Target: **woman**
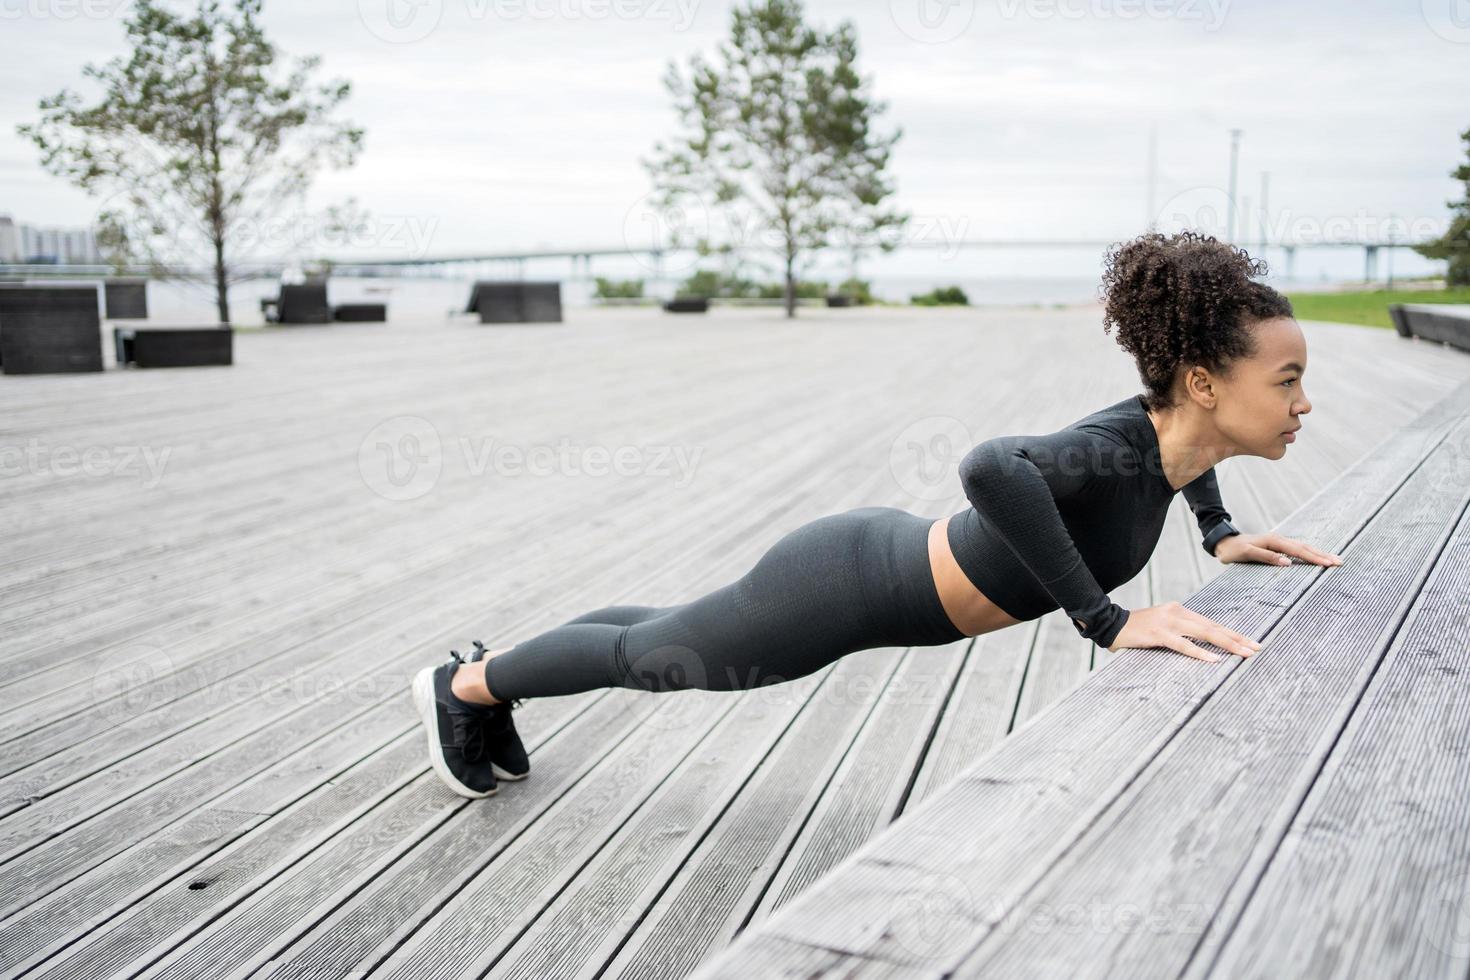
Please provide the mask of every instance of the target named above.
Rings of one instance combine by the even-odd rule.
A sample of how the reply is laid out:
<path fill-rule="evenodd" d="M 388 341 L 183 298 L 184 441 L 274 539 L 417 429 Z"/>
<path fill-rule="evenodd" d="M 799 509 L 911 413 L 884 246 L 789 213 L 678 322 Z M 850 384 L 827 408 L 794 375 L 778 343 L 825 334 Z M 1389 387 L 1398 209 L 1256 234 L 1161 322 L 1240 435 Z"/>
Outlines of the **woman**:
<path fill-rule="evenodd" d="M 1304 339 L 1287 299 L 1253 277 L 1265 274 L 1265 264 L 1216 239 L 1186 231 L 1172 237 L 1150 233 L 1109 249 L 1103 278 L 1104 326 L 1134 358 L 1145 390 L 1045 435 L 1002 436 L 977 445 L 958 469 L 971 508 L 935 521 L 893 507 L 864 507 L 812 520 L 781 537 L 742 578 L 690 602 L 669 607 L 617 606 L 596 610 L 502 651 L 476 650 L 420 672 L 412 684 L 435 770 L 455 792 L 475 799 L 496 793 L 497 779 L 524 779 L 530 767 L 510 714 L 521 698 L 566 695 L 607 687 L 634 687 L 649 691 L 745 689 L 795 679 L 862 648 L 946 644 L 1065 609 L 1081 636 L 1109 649 L 1163 647 L 1202 660 L 1218 660 L 1190 638 L 1248 658 L 1261 644 L 1175 602 L 1131 611 L 1110 602 L 1107 593 L 1142 570 L 1159 538 L 1173 494 L 1182 491 L 1199 524 L 1205 550 L 1223 562 L 1341 564 L 1341 558 L 1279 534 L 1241 534 L 1222 505 L 1213 466 L 1231 455 L 1282 457 L 1311 406 L 1300 384 L 1307 360 Z"/>

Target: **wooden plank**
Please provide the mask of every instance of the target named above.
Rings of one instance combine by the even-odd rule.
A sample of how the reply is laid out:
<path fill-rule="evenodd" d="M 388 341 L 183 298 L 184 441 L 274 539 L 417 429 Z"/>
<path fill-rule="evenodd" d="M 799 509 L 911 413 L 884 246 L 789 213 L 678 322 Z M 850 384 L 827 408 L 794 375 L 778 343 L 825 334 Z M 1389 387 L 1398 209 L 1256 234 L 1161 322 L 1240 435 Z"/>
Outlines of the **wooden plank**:
<path fill-rule="evenodd" d="M 815 488 L 830 479 L 832 475 L 832 470 L 820 470 L 811 481 L 811 486 Z M 859 482 L 854 491 L 860 498 L 866 491 L 866 486 Z M 789 509 L 789 501 L 784 504 Z M 861 422 L 861 419 L 857 419 L 856 422 Z M 791 498 L 791 500 L 797 500 L 797 498 Z"/>
<path fill-rule="evenodd" d="M 1087 977 L 1120 970 L 1131 974 L 1175 975 L 1186 967 L 1209 922 L 1220 912 L 1236 882 L 1254 880 L 1296 812 L 1374 673 L 1470 496 L 1470 418 L 1470 412 L 1353 540 L 1344 566 L 1320 577 L 1273 631 L 1262 654 L 1237 667 L 1150 763 L 957 966 L 956 976 L 976 976 L 1025 969 Z M 1060 945 L 1048 930 L 1023 927 L 1050 908 L 1100 910 L 1104 927 L 1084 929 Z M 1291 912 L 1273 906 L 1277 918 Z"/>
<path fill-rule="evenodd" d="M 885 923 L 893 915 L 893 895 L 928 891 L 934 875 L 976 901 L 958 906 L 959 936 L 973 939 L 987 935 L 997 922 L 993 909 L 1010 909 L 1057 858 L 1066 853 L 1210 693 L 1241 661 L 1229 657 L 1203 675 L 1195 661 L 1161 651 L 1126 651 L 1047 713 L 1045 725 L 1023 726 L 984 759 L 857 852 L 769 923 L 770 932 L 829 948 L 911 964 L 915 956 L 884 936 Z M 1331 494 L 1296 512 L 1287 533 L 1315 534 L 1335 548 L 1358 533 L 1362 521 L 1439 442 L 1470 405 L 1470 384 L 1465 384 L 1340 479 Z M 1216 578 L 1189 601 L 1191 606 L 1257 636 L 1323 572 L 1316 566 L 1298 565 L 1290 569 L 1240 566 Z M 709 974 L 740 969 L 738 942 Z M 910 847 L 908 840 L 923 831 L 949 847 L 929 847 L 925 838 Z"/>
<path fill-rule="evenodd" d="M 1204 934 L 1185 975 L 1235 976 L 1267 972 L 1319 977 L 1344 971 L 1376 976 L 1463 977 L 1470 969 L 1470 948 L 1464 926 L 1470 902 L 1470 853 L 1466 839 L 1466 790 L 1470 785 L 1470 757 L 1463 749 L 1470 726 L 1462 679 L 1470 669 L 1470 647 L 1463 641 L 1470 623 L 1470 514 L 1462 514 L 1459 524 L 1301 805 L 1260 876 L 1241 876 Z"/>
<path fill-rule="evenodd" d="M 343 357 L 340 335 L 251 337 L 294 346 L 286 364 L 264 344 L 252 345 L 261 356 L 254 366 L 243 360 L 228 389 L 190 383 L 181 375 L 157 385 L 140 385 L 137 378 L 93 377 L 95 399 L 31 397 L 3 415 L 0 446 L 11 444 L 22 432 L 87 446 L 103 428 L 138 442 L 163 438 L 195 455 L 169 478 L 168 523 L 150 540 L 141 529 L 117 525 L 116 507 L 141 491 L 121 480 L 90 482 L 43 473 L 0 484 L 0 507 L 27 507 L 22 558 L 0 558 L 0 595 L 26 600 L 27 619 L 20 625 L 36 638 L 26 676 L 65 697 L 75 689 L 62 681 L 99 648 L 70 643 L 80 613 L 90 639 L 106 628 L 117 651 L 172 626 L 180 651 L 193 658 L 180 676 L 221 663 L 242 669 L 210 677 L 210 684 L 251 670 L 261 686 L 251 694 L 288 688 L 292 669 L 323 654 L 339 658 L 316 674 L 323 679 L 359 662 L 354 645 L 382 648 L 382 657 L 367 675 L 376 692 L 402 680 L 388 660 L 406 650 L 459 642 L 460 634 L 506 613 L 523 624 L 551 625 L 595 599 L 599 581 L 627 583 L 628 601 L 656 601 L 661 587 L 672 602 L 680 596 L 670 585 L 687 569 L 739 570 L 721 557 L 758 554 L 760 547 L 806 516 L 828 512 L 843 498 L 855 505 L 901 499 L 875 482 L 853 487 L 849 496 L 819 496 L 826 459 L 848 460 L 853 474 L 878 472 L 894 435 L 913 419 L 937 411 L 985 422 L 975 431 L 1023 431 L 1035 417 L 1038 399 L 1056 408 L 1061 423 L 1094 407 L 1079 394 L 1089 384 L 1108 391 L 1108 379 L 1085 344 L 1076 345 L 1077 357 L 1056 358 L 1057 340 L 1070 329 L 1095 327 L 1095 310 L 1060 321 L 1051 314 L 1015 317 L 968 311 L 937 326 L 933 318 L 884 312 L 882 321 L 815 324 L 800 332 L 733 319 L 699 334 L 650 327 L 635 317 L 604 323 L 578 337 L 578 345 L 558 345 L 558 375 L 543 383 L 546 337 L 492 343 L 449 329 L 427 337 L 407 331 L 372 352 L 350 349 L 330 402 L 313 406 L 312 374 Z M 125 940 L 130 924 L 148 923 L 150 936 L 167 939 L 178 964 L 244 963 L 240 953 L 263 972 L 283 949 L 313 951 L 301 961 L 349 968 L 375 949 L 385 951 L 414 932 L 431 937 L 446 914 L 441 898 L 463 868 L 462 854 L 476 853 L 485 833 L 471 818 L 484 810 L 467 806 L 449 819 L 461 841 L 433 869 L 422 865 L 425 856 L 451 838 L 438 828 L 444 817 L 422 807 L 424 793 L 436 786 L 426 773 L 419 784 L 380 784 L 368 795 L 334 800 L 340 774 L 303 775 L 296 802 L 290 801 L 292 754 L 262 757 L 258 773 L 240 772 L 218 782 L 218 795 L 179 810 L 180 822 L 130 839 L 135 845 L 107 860 L 104 846 L 81 876 L 51 893 L 53 900 L 80 900 L 68 927 L 105 946 L 116 938 L 124 944 L 94 961 L 75 946 L 76 962 L 127 964 L 129 956 Z M 781 893 L 800 899 L 813 873 L 882 828 L 877 812 L 892 809 L 894 796 L 910 778 L 914 784 L 904 803 L 925 799 L 925 786 L 938 787 L 1008 729 L 1023 691 L 1016 664 L 979 659 L 1006 649 L 1029 653 L 1038 623 L 981 639 L 965 658 L 924 650 L 958 679 L 937 716 L 933 705 L 878 707 L 861 748 L 832 738 L 834 722 L 809 728 L 809 737 L 838 754 L 814 771 L 820 793 L 794 811 L 776 783 L 742 785 L 728 811 L 695 813 L 724 849 L 689 851 L 679 867 L 652 868 L 631 858 L 626 865 L 640 881 L 638 895 L 621 908 L 595 901 L 614 880 L 608 872 L 616 863 L 598 863 L 571 878 L 565 897 L 540 907 L 545 922 L 524 935 L 555 936 L 553 923 L 591 908 L 621 923 L 626 936 L 610 932 L 595 950 L 559 952 L 545 944 L 552 959 L 537 961 L 528 942 L 520 947 L 528 962 L 582 962 L 588 970 L 612 955 L 635 957 L 643 944 L 653 953 L 679 939 L 676 926 L 702 892 L 691 882 L 719 871 L 721 857 L 738 852 L 743 840 L 718 833 L 726 825 L 749 831 L 762 826 L 761 809 L 785 803 L 788 809 L 763 814 L 767 831 L 746 854 L 759 854 L 760 872 L 748 878 L 754 891 L 735 895 L 723 915 L 712 916 L 711 939 L 686 945 L 701 956 L 737 928 L 778 876 L 795 886 Z M 515 485 L 516 492 L 489 501 L 473 479 L 449 480 L 435 490 L 435 511 L 417 511 L 405 522 L 402 510 L 342 490 L 342 480 L 327 462 L 352 468 L 365 417 L 378 419 L 398 410 L 393 405 L 429 406 L 475 431 L 498 429 L 509 442 L 503 408 L 516 405 L 515 431 L 549 444 L 563 431 L 596 432 L 603 443 L 647 444 L 659 429 L 699 443 L 712 454 L 700 469 L 701 480 L 726 481 L 724 493 L 660 493 L 658 484 L 636 488 L 577 530 L 588 532 L 580 547 L 555 544 L 556 516 L 578 504 L 578 483 Z M 196 721 L 177 704 L 148 706 L 152 735 L 123 747 L 93 738 L 91 752 L 105 744 L 113 755 L 88 768 L 81 757 L 68 778 L 104 808 L 88 821 L 103 827 L 130 804 L 117 807 L 124 782 L 106 783 L 152 740 L 173 739 L 182 747 Z M 896 367 L 891 339 L 904 329 L 920 331 L 948 350 L 958 341 L 973 345 L 978 360 L 997 364 L 999 351 L 1033 372 L 1020 371 L 992 382 L 977 402 L 972 373 L 949 371 L 921 347 Z M 260 854 L 249 878 L 230 879 L 265 898 L 252 899 L 237 890 L 223 897 L 223 904 L 201 905 L 209 896 L 194 894 L 195 904 L 173 907 L 165 900 L 212 854 L 220 854 L 224 871 L 251 847 Z M 240 705 L 231 719 L 205 720 L 223 747 L 228 733 L 268 740 L 291 735 L 287 714 L 249 719 L 249 706 Z M 482 573 L 455 580 L 444 563 L 487 554 L 502 557 L 512 547 L 518 559 L 505 573 L 510 592 Z M 608 562 L 596 573 L 585 563 L 589 553 L 611 549 L 634 534 L 662 548 L 645 554 L 642 567 L 658 570 L 640 577 L 638 561 Z M 365 564 L 364 530 L 392 516 L 392 525 L 444 544 L 431 552 L 442 564 L 427 562 L 431 549 L 382 536 L 370 542 L 377 558 Z M 1422 385 L 1414 394 L 1421 399 L 1456 379 L 1443 357 L 1429 354 L 1407 368 Z M 878 397 L 862 402 L 871 432 L 871 453 L 853 438 L 865 420 L 853 414 L 851 377 L 883 378 Z M 885 719 L 892 725 L 904 720 L 935 734 L 922 750 L 884 745 L 878 735 Z M 384 776 L 393 743 L 363 745 L 357 771 L 370 789 L 373 772 Z M 540 715 L 548 724 L 576 726 L 612 691 Z M 488 503 L 498 511 L 523 515 L 536 504 L 546 516 L 519 527 L 476 516 L 474 506 Z M 375 633 L 347 626 L 351 615 L 372 615 L 363 585 L 382 593 L 381 626 Z M 1348 343 L 1362 364 L 1391 385 L 1399 365 L 1374 363 L 1373 346 Z M 867 813 L 843 814 L 841 800 L 855 798 L 865 777 L 879 803 Z M 708 800 L 711 786 L 670 780 L 667 773 L 651 800 L 680 791 Z M 963 706 L 990 704 L 994 726 L 967 731 Z M 228 764 L 229 756 L 198 750 L 177 756 L 200 770 Z M 954 494 L 909 505 L 912 510 L 937 514 L 965 503 Z M 282 643 L 317 618 L 315 643 L 293 648 Z M 262 946 L 254 939 L 238 934 L 248 921 L 262 924 L 271 938 Z M 135 574 L 115 590 L 99 589 L 100 577 L 130 570 Z M 728 513 L 745 514 L 754 502 L 767 515 L 744 526 L 732 522 Z M 364 866 L 351 860 L 363 840 L 371 841 L 377 855 Z M 506 398 L 498 401 L 483 396 L 491 367 Z M 849 749 L 868 753 L 869 765 L 835 765 Z M 264 624 L 257 610 L 279 605 L 290 619 Z M 770 758 L 796 759 L 784 734 L 772 747 Z M 639 808 L 628 819 L 658 826 L 658 809 Z M 322 905 L 323 912 L 290 918 L 297 900 Z M 238 514 L 218 538 L 210 536 L 209 520 Z M 1077 666 L 1084 673 L 1097 652 L 1071 634 L 1072 643 L 1087 653 Z M 634 378 L 638 397 L 617 402 L 612 413 L 599 410 L 627 391 Z M 366 724 L 372 711 L 390 711 L 391 694 L 380 707 L 355 715 L 350 724 Z M 430 875 L 426 884 L 392 897 L 417 874 Z M 873 784 L 873 766 L 886 759 L 895 767 Z M 753 468 L 767 468 L 766 479 L 734 483 Z M 896 664 L 895 683 L 918 661 L 912 656 Z M 288 529 L 306 532 L 305 548 L 292 548 Z M 655 895 L 680 898 L 663 917 Z M 772 339 L 782 344 L 781 366 L 772 370 Z M 751 398 L 750 378 L 761 372 L 762 397 Z M 191 614 L 193 636 L 179 628 L 180 611 Z M 567 589 L 566 567 L 577 567 L 578 588 Z M 233 584 L 219 567 L 235 557 Z M 1120 380 L 1131 370 L 1114 350 Z M 77 703 L 84 724 L 92 709 L 84 698 Z M 975 331 L 977 319 L 995 324 L 994 332 Z M 1040 709 L 1046 707 L 1039 686 L 1029 695 Z M 792 479 L 805 488 L 782 500 Z M 550 760 L 555 738 L 536 749 Z M 126 819 L 109 827 L 113 833 L 127 835 Z M 751 450 L 736 454 L 743 429 Z M 1034 379 L 1050 374 L 1051 395 Z M 727 823 L 740 811 L 751 814 L 745 823 Z M 832 419 L 846 424 L 845 437 L 832 430 Z M 690 539 L 710 545 L 701 551 L 688 551 Z M 319 600 L 328 595 L 344 600 L 326 608 Z M 287 587 L 316 581 L 315 592 Z M 114 889 L 87 894 L 100 881 Z M 392 595 L 394 584 L 418 594 Z M 1309 466 L 1315 471 L 1325 466 L 1323 454 Z M 862 721 L 848 707 L 847 725 Z M 273 837 L 293 825 L 296 836 Z M 405 748 L 416 735 L 411 718 Z M 318 847 L 319 866 L 305 852 Z M 328 431 L 334 448 L 322 455 Z M 988 682 L 1009 687 L 1001 692 L 985 687 Z M 436 590 L 450 593 L 431 606 Z M 825 447 L 820 453 L 802 450 L 818 443 Z M 140 576 L 159 574 L 150 587 Z M 53 739 L 61 729 L 50 726 L 45 736 Z M 0 389 L 0 405 L 14 394 Z M 187 857 L 187 847 L 197 843 L 198 854 Z M 274 815 L 263 822 L 257 807 Z M 797 838 L 805 820 L 811 832 Z M 303 420 L 302 405 L 316 413 Z M 198 633 L 217 633 L 200 643 Z M 1094 337 L 1099 350 L 1112 346 Z M 729 780 L 729 770 L 711 774 Z M 487 611 L 486 588 L 494 593 Z M 158 596 L 171 596 L 160 609 Z"/>
<path fill-rule="evenodd" d="M 27 827 L 53 836 L 65 827 L 65 823 L 58 824 L 57 817 L 67 812 L 58 808 L 63 804 L 73 812 L 72 821 L 87 815 L 72 798 L 75 794 L 63 794 L 46 805 L 34 805 L 24 812 L 30 819 L 21 823 L 14 817 L 0 824 L 0 840 L 18 849 L 34 842 L 34 837 L 23 835 Z M 375 661 L 347 648 L 336 655 L 341 664 L 328 661 L 309 670 L 305 676 L 309 679 L 314 673 L 330 678 L 350 662 L 361 680 L 369 680 L 378 697 L 393 698 L 400 689 L 393 681 L 407 669 L 400 666 L 391 650 L 375 672 Z M 251 731 L 250 726 L 263 733 L 270 730 L 264 726 L 273 717 L 290 718 L 299 713 L 299 706 L 287 700 L 263 715 L 259 705 L 253 706 L 247 702 L 235 706 L 229 716 L 212 720 L 220 747 L 231 746 L 227 751 L 238 753 L 240 740 Z M 165 757 L 158 747 L 128 759 L 127 763 L 142 779 L 155 780 L 167 772 L 165 758 L 174 757 L 176 766 L 188 766 L 211 744 L 203 741 L 205 727 L 196 725 L 186 730 L 184 736 L 162 745 L 174 744 L 178 747 L 172 756 Z M 109 770 L 108 784 L 81 784 L 83 799 L 91 799 L 94 806 L 104 805 L 116 799 L 122 770 L 115 766 Z M 93 846 L 106 846 L 109 839 L 116 844 L 137 838 L 141 829 L 135 826 L 120 827 L 109 823 L 91 831 L 105 836 Z M 614 566 L 628 563 L 629 557 L 611 549 L 596 553 L 596 562 L 583 562 L 584 574 L 595 575 L 598 562 Z M 563 587 L 564 577 L 555 571 L 564 563 L 550 562 L 542 581 L 543 591 L 550 593 Z M 737 500 L 744 488 L 738 483 L 723 487 L 720 493 Z M 416 613 L 429 621 L 442 615 L 442 611 L 430 608 Z M 662 537 L 672 547 L 687 547 L 674 535 L 666 533 Z M 765 470 L 766 478 L 781 479 L 781 470 Z M 665 516 L 670 528 L 675 527 L 680 516 L 671 514 Z M 814 473 L 807 476 L 814 486 L 819 484 L 823 474 Z M 633 511 L 630 516 L 638 517 L 648 529 L 647 518 Z M 203 777 L 203 772 L 196 770 L 189 774 L 196 780 Z M 225 767 L 218 770 L 219 774 L 234 773 L 233 768 Z M 0 870 L 0 877 L 14 871 L 13 867 Z M 227 727 L 218 722 L 239 719 Z M 574 549 L 578 542 L 567 540 L 565 544 Z M 646 553 L 637 560 L 646 562 L 650 556 Z M 28 855 L 27 861 L 39 859 L 39 855 Z M 308 683 L 303 686 L 310 691 L 315 684 Z M 483 605 L 482 600 L 469 606 Z M 395 614 L 402 620 L 402 611 Z"/>

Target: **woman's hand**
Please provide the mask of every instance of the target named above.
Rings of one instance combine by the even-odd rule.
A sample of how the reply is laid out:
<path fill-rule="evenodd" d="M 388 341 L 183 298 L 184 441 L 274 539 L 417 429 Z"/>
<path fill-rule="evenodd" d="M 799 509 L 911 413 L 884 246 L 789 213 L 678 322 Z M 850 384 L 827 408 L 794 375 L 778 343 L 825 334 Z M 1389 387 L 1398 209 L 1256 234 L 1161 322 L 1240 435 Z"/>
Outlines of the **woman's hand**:
<path fill-rule="evenodd" d="M 1255 534 L 1242 534 L 1228 535 L 1215 545 L 1215 555 L 1222 563 L 1241 562 L 1254 562 L 1278 565 L 1289 565 L 1293 556 L 1307 562 L 1327 566 L 1342 565 L 1342 557 L 1321 551 L 1301 541 L 1275 533 Z"/>
<path fill-rule="evenodd" d="M 1212 643 L 1221 648 L 1247 658 L 1261 648 L 1261 644 L 1194 611 L 1176 601 L 1149 608 L 1130 610 L 1128 619 L 1108 649 L 1114 651 L 1125 648 L 1164 647 L 1198 659 L 1213 662 L 1221 659 L 1190 641 L 1191 637 Z"/>

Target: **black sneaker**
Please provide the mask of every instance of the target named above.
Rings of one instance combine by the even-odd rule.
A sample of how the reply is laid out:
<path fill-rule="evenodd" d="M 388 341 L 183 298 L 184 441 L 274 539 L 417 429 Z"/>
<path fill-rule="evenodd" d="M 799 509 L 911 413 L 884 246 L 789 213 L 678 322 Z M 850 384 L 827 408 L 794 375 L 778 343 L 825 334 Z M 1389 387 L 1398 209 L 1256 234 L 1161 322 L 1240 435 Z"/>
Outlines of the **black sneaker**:
<path fill-rule="evenodd" d="M 502 780 L 518 781 L 524 779 L 529 773 L 529 760 L 523 744 L 515 728 L 512 716 L 513 708 L 522 704 L 518 698 L 507 702 L 501 702 L 487 708 L 490 716 L 484 725 L 488 741 L 488 755 L 494 775 Z M 475 650 L 463 660 L 470 662 L 481 660 L 486 651 L 482 643 L 474 639 Z"/>
<path fill-rule="evenodd" d="M 493 717 L 487 707 L 467 703 L 452 694 L 450 684 L 453 674 L 465 660 L 457 651 L 452 651 L 452 659 L 437 666 L 426 667 L 415 675 L 412 684 L 412 696 L 427 734 L 430 759 L 435 772 L 457 794 L 471 798 L 483 798 L 497 793 L 497 777 L 487 751 Z"/>

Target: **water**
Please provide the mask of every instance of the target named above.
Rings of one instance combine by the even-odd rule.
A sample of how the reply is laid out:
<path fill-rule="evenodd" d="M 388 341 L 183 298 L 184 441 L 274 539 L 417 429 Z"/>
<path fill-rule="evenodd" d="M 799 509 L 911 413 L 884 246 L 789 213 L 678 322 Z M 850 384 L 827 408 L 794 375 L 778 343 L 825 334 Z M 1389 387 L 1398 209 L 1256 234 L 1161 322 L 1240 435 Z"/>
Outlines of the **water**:
<path fill-rule="evenodd" d="M 975 306 L 1096 304 L 1104 254 L 1095 246 L 1049 246 L 1045 247 L 953 250 L 907 249 L 864 257 L 858 271 L 878 299 L 900 303 L 940 286 L 959 285 Z M 715 260 L 669 252 L 658 266 L 647 255 L 598 256 L 590 272 L 584 263 L 563 258 L 494 261 L 411 268 L 383 277 L 334 276 L 328 285 L 330 303 L 387 302 L 392 318 L 442 318 L 463 308 L 475 279 L 561 281 L 563 304 L 570 308 L 593 306 L 596 274 L 615 280 L 641 279 L 646 296 L 664 298 L 673 295 L 696 268 L 716 268 Z M 1298 248 L 1288 279 L 1285 253 L 1278 248 L 1258 250 L 1271 269 L 1265 281 L 1282 290 L 1334 288 L 1363 280 L 1365 272 L 1362 249 Z M 151 318 L 164 322 L 212 324 L 217 321 L 212 285 L 203 282 L 155 281 L 148 285 Z M 258 300 L 276 295 L 278 284 L 272 280 L 248 280 L 232 285 L 230 295 L 232 321 L 242 326 L 262 323 Z M 1426 260 L 1408 251 L 1380 252 L 1375 278 L 1381 283 L 1391 267 L 1396 278 L 1442 273 L 1443 263 Z M 851 274 L 851 265 L 825 253 L 800 273 L 802 279 L 826 281 L 831 289 Z M 774 282 L 780 270 L 751 262 L 740 269 L 741 278 Z"/>

